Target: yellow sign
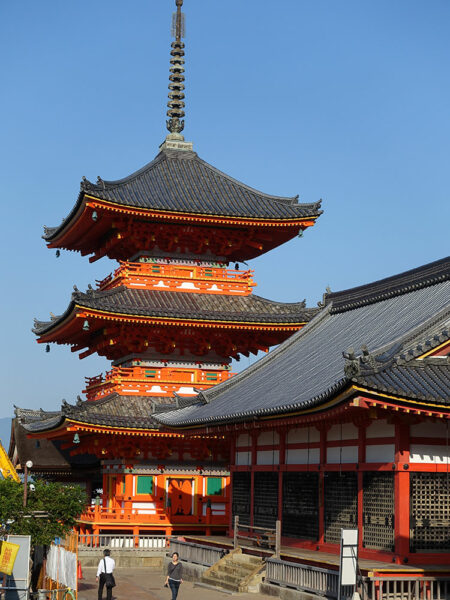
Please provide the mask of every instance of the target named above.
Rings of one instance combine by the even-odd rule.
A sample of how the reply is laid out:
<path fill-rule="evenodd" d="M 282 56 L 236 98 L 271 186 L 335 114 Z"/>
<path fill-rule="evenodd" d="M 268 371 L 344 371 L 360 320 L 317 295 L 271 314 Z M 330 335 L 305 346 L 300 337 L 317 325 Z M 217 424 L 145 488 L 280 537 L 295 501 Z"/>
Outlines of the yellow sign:
<path fill-rule="evenodd" d="M 20 545 L 8 542 L 3 542 L 1 547 L 0 554 L 0 572 L 8 575 L 12 575 L 13 568 L 18 551 L 19 551 Z"/>

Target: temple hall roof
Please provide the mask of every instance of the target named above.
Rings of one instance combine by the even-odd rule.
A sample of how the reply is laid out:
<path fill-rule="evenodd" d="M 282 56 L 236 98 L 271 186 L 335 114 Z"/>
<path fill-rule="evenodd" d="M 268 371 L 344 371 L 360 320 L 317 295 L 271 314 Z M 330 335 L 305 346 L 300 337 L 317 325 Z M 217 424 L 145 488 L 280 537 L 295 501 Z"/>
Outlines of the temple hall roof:
<path fill-rule="evenodd" d="M 396 276 L 340 293 L 327 295 L 325 307 L 310 323 L 265 357 L 231 379 L 198 396 L 199 403 L 157 417 L 162 424 L 174 427 L 241 421 L 270 415 L 282 414 L 314 407 L 318 410 L 323 403 L 356 382 L 373 390 L 385 388 L 401 396 L 448 403 L 450 395 L 450 370 L 448 361 L 441 359 L 417 361 L 417 357 L 449 340 L 450 332 L 450 257 Z"/>
<path fill-rule="evenodd" d="M 427 357 L 420 360 L 414 359 L 409 362 L 394 360 L 390 365 L 363 371 L 352 380 L 368 389 L 424 401 L 433 401 L 438 399 L 446 404 L 450 404 L 450 363 L 448 357 Z"/>
<path fill-rule="evenodd" d="M 82 203 L 85 195 L 123 206 L 157 211 L 267 220 L 292 220 L 318 217 L 321 213 L 320 202 L 308 204 L 298 204 L 298 197 L 282 197 L 266 194 L 250 187 L 225 174 L 203 160 L 193 151 L 162 150 L 154 160 L 139 170 L 123 179 L 114 181 L 105 181 L 100 179 L 94 184 L 84 179 L 81 184 L 81 191 L 75 206 L 60 226 L 44 229 L 44 239 L 50 243 L 64 229 L 76 214 Z"/>
<path fill-rule="evenodd" d="M 194 294 L 178 292 L 147 290 L 136 290 L 122 286 L 105 291 L 91 290 L 85 293 L 76 291 L 72 295 L 72 300 L 64 314 L 49 321 L 35 321 L 34 333 L 41 336 L 56 327 L 66 319 L 77 306 L 105 312 L 147 317 L 181 319 L 216 322 L 221 321 L 239 323 L 255 323 L 289 325 L 307 322 L 318 312 L 318 308 L 306 308 L 304 302 L 292 303 L 284 303 L 272 301 L 253 294 L 246 296 L 239 296 L 203 294 Z"/>

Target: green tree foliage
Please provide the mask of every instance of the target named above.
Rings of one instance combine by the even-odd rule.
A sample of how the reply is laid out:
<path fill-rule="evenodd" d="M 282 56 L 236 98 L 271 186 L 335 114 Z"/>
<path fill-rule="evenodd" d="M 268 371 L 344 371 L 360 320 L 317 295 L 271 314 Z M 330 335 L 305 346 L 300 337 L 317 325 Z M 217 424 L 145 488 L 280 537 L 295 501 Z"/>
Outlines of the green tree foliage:
<path fill-rule="evenodd" d="M 68 486 L 53 482 L 46 482 L 42 480 L 35 480 L 33 492 L 28 485 L 28 497 L 27 506 L 23 508 L 23 484 L 9 479 L 0 480 L 0 522 L 2 529 L 6 527 L 9 533 L 31 535 L 31 540 L 33 545 L 41 544 L 48 545 L 57 537 L 62 537 L 71 530 L 86 504 L 86 493 L 80 486 Z"/>

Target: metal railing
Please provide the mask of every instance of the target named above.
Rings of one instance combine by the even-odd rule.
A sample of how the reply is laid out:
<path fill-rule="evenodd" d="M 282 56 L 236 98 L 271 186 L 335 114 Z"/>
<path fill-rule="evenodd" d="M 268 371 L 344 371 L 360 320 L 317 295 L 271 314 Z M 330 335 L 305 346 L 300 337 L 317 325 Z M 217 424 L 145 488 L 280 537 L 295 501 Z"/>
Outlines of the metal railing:
<path fill-rule="evenodd" d="M 371 600 L 450 600 L 450 577 L 418 577 L 414 578 L 404 577 L 370 577 L 364 578 L 364 585 L 362 589 L 362 596 Z"/>
<path fill-rule="evenodd" d="M 143 549 L 151 551 L 162 551 L 166 546 L 166 537 L 163 535 L 137 535 L 99 534 L 79 534 L 79 548 L 84 550 L 88 549 L 99 550 L 107 548 L 112 550 L 116 549 L 127 550 Z"/>
<path fill-rule="evenodd" d="M 187 542 L 184 542 L 175 538 L 170 538 L 169 554 L 175 552 L 179 553 L 180 560 L 205 566 L 211 566 L 219 560 L 224 554 L 225 548 L 209 546 Z"/>
<path fill-rule="evenodd" d="M 333 598 L 338 598 L 339 576 L 339 572 L 323 568 L 280 560 L 276 558 L 268 558 L 266 561 L 266 582 L 286 587 L 290 587 L 301 591 L 305 591 Z M 341 599 L 351 598 L 354 590 L 353 586 L 342 586 Z"/>

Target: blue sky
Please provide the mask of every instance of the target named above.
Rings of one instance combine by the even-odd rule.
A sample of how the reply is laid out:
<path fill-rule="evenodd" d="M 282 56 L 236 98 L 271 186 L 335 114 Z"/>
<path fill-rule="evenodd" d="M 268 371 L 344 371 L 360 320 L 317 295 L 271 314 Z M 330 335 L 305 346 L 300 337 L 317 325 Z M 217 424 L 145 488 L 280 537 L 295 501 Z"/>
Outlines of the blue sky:
<path fill-rule="evenodd" d="M 314 306 L 328 285 L 335 291 L 387 276 L 448 255 L 450 120 L 449 37 L 450 3 L 445 0 L 340 0 L 227 0 L 185 0 L 186 25 L 186 136 L 201 157 L 236 178 L 269 194 L 300 195 L 300 201 L 311 202 L 323 198 L 324 215 L 304 236 L 252 262 L 258 284 L 257 294 L 280 301 L 306 300 Z M 0 60 L 2 73 L 0 171 L 2 186 L 2 368 L 3 398 L 0 417 L 12 415 L 12 405 L 57 409 L 63 397 L 72 403 L 83 387 L 84 376 L 92 376 L 107 368 L 107 361 L 93 356 L 81 361 L 66 347 L 53 347 L 48 355 L 30 332 L 34 317 L 47 319 L 50 311 L 58 315 L 67 307 L 73 284 L 83 289 L 115 268 L 107 258 L 91 265 L 86 258 L 64 251 L 58 260 L 42 241 L 42 225 L 54 226 L 66 216 L 77 198 L 81 177 L 119 179 L 153 159 L 165 135 L 171 16 L 174 0 L 105 0 L 68 2 L 24 0 L 0 3 Z"/>

